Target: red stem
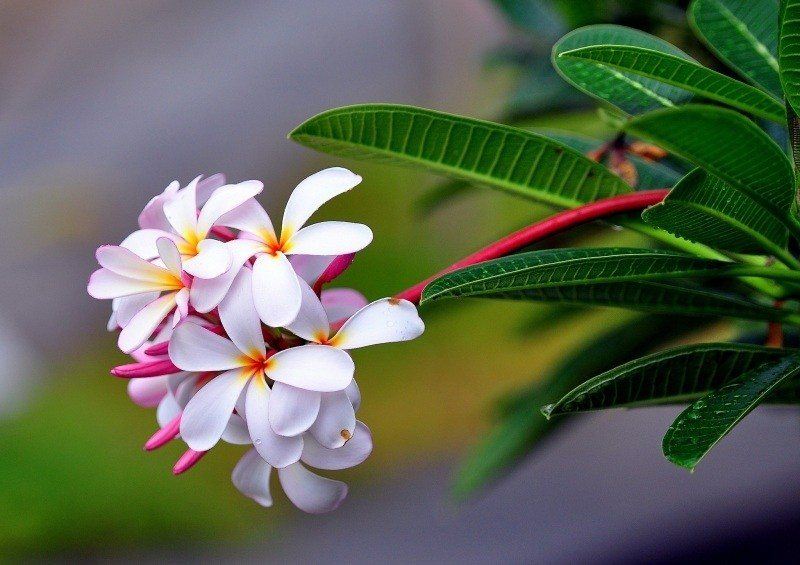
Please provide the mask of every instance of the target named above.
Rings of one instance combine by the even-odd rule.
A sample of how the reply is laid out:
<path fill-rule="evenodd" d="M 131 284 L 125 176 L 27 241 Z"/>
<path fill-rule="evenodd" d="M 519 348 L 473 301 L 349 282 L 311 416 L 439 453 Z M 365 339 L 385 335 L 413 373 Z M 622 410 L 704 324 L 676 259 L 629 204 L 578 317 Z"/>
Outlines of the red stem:
<path fill-rule="evenodd" d="M 464 258 L 425 280 L 396 295 L 396 298 L 408 300 L 418 304 L 423 290 L 431 281 L 449 272 L 478 263 L 498 258 L 550 236 L 582 224 L 613 215 L 642 209 L 661 202 L 669 191 L 665 189 L 634 192 L 612 197 L 586 204 L 577 208 L 560 212 L 542 221 L 526 227 L 503 238 Z"/>

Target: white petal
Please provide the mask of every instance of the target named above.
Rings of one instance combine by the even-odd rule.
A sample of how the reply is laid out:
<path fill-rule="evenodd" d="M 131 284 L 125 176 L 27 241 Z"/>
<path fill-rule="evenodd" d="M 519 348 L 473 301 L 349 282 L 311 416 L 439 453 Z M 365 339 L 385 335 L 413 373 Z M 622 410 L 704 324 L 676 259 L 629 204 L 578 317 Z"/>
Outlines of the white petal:
<path fill-rule="evenodd" d="M 329 336 L 330 328 L 326 312 L 316 294 L 303 279 L 298 279 L 301 289 L 301 307 L 294 321 L 284 327 L 291 332 L 307 341 L 324 342 Z"/>
<path fill-rule="evenodd" d="M 129 323 L 133 316 L 148 304 L 159 297 L 161 293 L 157 292 L 150 292 L 129 296 L 121 297 L 115 300 L 116 305 L 115 310 L 116 316 L 116 320 L 120 327 L 124 327 Z"/>
<path fill-rule="evenodd" d="M 321 393 L 306 390 L 290 386 L 280 382 L 275 382 L 272 388 L 269 401 L 269 418 L 272 429 L 279 435 L 288 436 L 293 436 L 303 433 L 314 423 L 320 407 Z"/>
<path fill-rule="evenodd" d="M 178 291 L 175 295 L 176 309 L 174 318 L 173 327 L 188 316 L 189 308 L 189 290 L 185 288 Z"/>
<path fill-rule="evenodd" d="M 319 514 L 332 511 L 339 507 L 347 495 L 348 488 L 345 483 L 316 475 L 298 463 L 278 470 L 279 480 L 287 496 L 297 508 L 308 513 Z"/>
<path fill-rule="evenodd" d="M 198 390 L 199 373 L 182 372 L 168 377 L 168 389 L 178 405 L 183 409 Z"/>
<path fill-rule="evenodd" d="M 139 347 L 148 339 L 163 320 L 176 306 L 175 297 L 176 293 L 172 292 L 164 295 L 153 301 L 136 313 L 122 330 L 119 335 L 118 346 L 124 353 L 129 353 Z"/>
<path fill-rule="evenodd" d="M 231 255 L 231 266 L 225 273 L 213 279 L 205 279 L 197 278 L 193 280 L 190 293 L 190 301 L 192 305 L 198 312 L 206 313 L 216 308 L 227 293 L 235 277 L 245 262 L 262 248 L 261 244 L 251 240 L 240 239 L 224 243 Z"/>
<path fill-rule="evenodd" d="M 221 438 L 225 442 L 236 445 L 250 445 L 252 441 L 249 434 L 246 423 L 242 417 L 236 414 L 232 414 L 224 432 Z"/>
<path fill-rule="evenodd" d="M 343 349 L 352 349 L 377 344 L 411 340 L 422 334 L 425 327 L 414 306 L 410 301 L 384 298 L 367 305 L 350 318 L 330 341 L 330 344 Z"/>
<path fill-rule="evenodd" d="M 355 378 L 354 378 L 348 386 L 344 390 L 348 397 L 352 405 L 355 412 L 358 412 L 361 404 L 361 394 Z"/>
<path fill-rule="evenodd" d="M 112 332 L 116 330 L 121 327 L 118 323 L 116 314 L 113 310 L 108 320 L 106 325 L 107 331 Z"/>
<path fill-rule="evenodd" d="M 162 237 L 173 239 L 175 235 L 160 229 L 142 229 L 134 232 L 124 239 L 119 246 L 130 250 L 143 259 L 150 260 L 158 256 L 158 250 L 156 244 L 157 240 Z"/>
<path fill-rule="evenodd" d="M 156 419 L 159 426 L 163 428 L 182 412 L 181 408 L 172 396 L 168 394 L 163 397 L 156 410 Z"/>
<path fill-rule="evenodd" d="M 196 187 L 196 197 L 197 205 L 200 206 L 206 202 L 217 188 L 224 186 L 226 183 L 226 178 L 224 174 L 220 173 L 215 173 L 206 178 L 199 181 Z"/>
<path fill-rule="evenodd" d="M 290 238 L 286 245 L 287 253 L 293 254 L 324 255 L 341 255 L 356 252 L 366 247 L 372 241 L 373 235 L 371 229 L 366 225 L 354 223 L 334 221 L 327 221 L 310 225 L 301 229 Z"/>
<path fill-rule="evenodd" d="M 301 461 L 315 468 L 329 470 L 340 470 L 353 467 L 363 462 L 371 453 L 373 446 L 373 442 L 370 430 L 361 422 L 357 422 L 353 436 L 344 446 L 334 449 L 328 449 L 320 444 L 308 433 L 304 438 L 304 446 Z"/>
<path fill-rule="evenodd" d="M 166 287 L 174 286 L 178 281 L 168 270 L 148 262 L 129 250 L 118 246 L 102 246 L 95 251 L 97 259 L 101 266 L 121 276 L 156 283 L 160 283 Z"/>
<path fill-rule="evenodd" d="M 291 265 L 285 255 L 280 252 L 274 255 L 268 254 L 260 254 L 256 260 L 253 269 L 253 292 L 256 308 L 261 319 L 266 325 L 273 327 L 281 327 L 293 322 L 298 313 L 301 303 L 301 291 L 298 279 Z"/>
<path fill-rule="evenodd" d="M 269 420 L 269 403 L 270 391 L 261 374 L 252 379 L 247 391 L 245 403 L 245 418 L 254 447 L 263 458 L 274 467 L 279 468 L 284 467 L 298 461 L 302 452 L 303 441 L 301 436 L 287 437 L 278 435 L 272 430 Z"/>
<path fill-rule="evenodd" d="M 191 371 L 223 371 L 242 366 L 242 354 L 232 342 L 190 321 L 185 321 L 175 328 L 169 347 L 169 356 L 175 365 L 184 370 Z"/>
<path fill-rule="evenodd" d="M 188 273 L 196 277 L 203 279 L 210 279 L 218 277 L 227 271 L 231 266 L 232 259 L 228 248 L 225 243 L 216 240 L 204 239 L 197 244 L 198 253 L 193 257 L 189 258 L 184 262 L 183 269 Z"/>
<path fill-rule="evenodd" d="M 229 337 L 242 353 L 249 355 L 253 359 L 262 358 L 266 351 L 261 326 L 261 322 L 255 309 L 252 286 L 252 274 L 250 269 L 244 268 L 239 271 L 225 299 L 219 304 L 219 313 L 222 324 Z"/>
<path fill-rule="evenodd" d="M 272 506 L 273 502 L 269 488 L 271 466 L 264 461 L 254 449 L 251 449 L 243 456 L 234 468 L 232 474 L 232 481 L 234 485 L 241 493 L 250 498 L 262 506 L 267 507 Z"/>
<path fill-rule="evenodd" d="M 175 277 L 180 278 L 182 274 L 182 263 L 181 256 L 174 241 L 168 238 L 159 238 L 156 243 L 159 255 L 167 270 L 171 272 Z"/>
<path fill-rule="evenodd" d="M 333 323 L 345 320 L 352 316 L 359 310 L 368 304 L 367 299 L 359 292 L 355 290 L 347 288 L 324 289 L 321 294 L 321 301 L 329 320 Z"/>
<path fill-rule="evenodd" d="M 295 188 L 288 201 L 285 209 L 282 224 L 282 237 L 289 237 L 302 227 L 315 211 L 332 198 L 353 188 L 361 182 L 361 177 L 344 168 L 335 167 L 320 171 L 306 178 Z"/>
<path fill-rule="evenodd" d="M 248 382 L 250 373 L 240 369 L 235 369 L 224 373 L 212 379 L 206 384 L 194 395 L 185 408 L 181 422 L 180 431 L 182 438 L 191 449 L 198 451 L 206 451 L 210 449 L 218 442 L 229 421 L 237 399 L 242 389 Z"/>
<path fill-rule="evenodd" d="M 129 396 L 133 402 L 142 407 L 150 408 L 158 406 L 164 396 L 167 392 L 167 376 L 162 377 L 134 378 L 129 380 L 127 390 Z"/>
<path fill-rule="evenodd" d="M 231 211 L 224 215 L 218 220 L 218 224 L 240 230 L 257 236 L 263 241 L 271 242 L 277 240 L 274 228 L 268 214 L 256 200 L 250 199 Z"/>
<path fill-rule="evenodd" d="M 267 375 L 274 380 L 303 389 L 321 392 L 341 391 L 351 382 L 354 371 L 354 365 L 352 360 L 346 352 L 329 346 L 313 344 L 310 344 L 291 348 L 278 352 L 269 359 L 267 366 Z"/>
<path fill-rule="evenodd" d="M 155 292 L 159 293 L 163 286 L 161 283 L 156 283 L 122 276 L 103 268 L 95 271 L 90 277 L 87 286 L 87 293 L 94 298 L 101 299 L 112 299 L 142 294 Z"/>
<path fill-rule="evenodd" d="M 199 238 L 204 238 L 216 222 L 225 214 L 233 210 L 258 194 L 263 190 L 263 182 L 251 180 L 232 185 L 222 186 L 213 192 L 201 210 L 197 222 L 197 234 Z"/>
<path fill-rule="evenodd" d="M 173 198 L 181 186 L 177 181 L 172 181 L 162 193 L 152 198 L 144 208 L 138 218 L 138 223 L 141 229 L 155 229 L 167 231 L 172 229 L 163 212 L 163 204 L 167 201 Z"/>
<path fill-rule="evenodd" d="M 356 423 L 354 410 L 347 395 L 343 390 L 338 392 L 326 393 L 322 395 L 321 403 L 318 416 L 316 420 L 309 430 L 311 434 L 321 445 L 330 449 L 341 448 L 353 435 Z"/>
<path fill-rule="evenodd" d="M 327 268 L 338 256 L 334 255 L 291 255 L 290 261 L 298 277 L 306 281 L 309 285 L 313 285 Z"/>
<path fill-rule="evenodd" d="M 163 206 L 164 214 L 175 232 L 185 239 L 191 241 L 195 240 L 197 217 L 196 187 L 200 177 L 197 177 L 184 188 L 179 191 L 173 198 L 166 200 Z"/>

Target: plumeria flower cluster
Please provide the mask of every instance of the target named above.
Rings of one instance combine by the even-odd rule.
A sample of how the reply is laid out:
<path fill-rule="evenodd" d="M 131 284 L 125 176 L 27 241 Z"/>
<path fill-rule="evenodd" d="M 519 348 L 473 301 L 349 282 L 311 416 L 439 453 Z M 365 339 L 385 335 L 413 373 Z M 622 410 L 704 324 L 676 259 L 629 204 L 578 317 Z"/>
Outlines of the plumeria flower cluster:
<path fill-rule="evenodd" d="M 347 494 L 347 485 L 309 470 L 341 470 L 362 463 L 372 451 L 371 431 L 355 417 L 361 402 L 351 350 L 371 345 L 415 339 L 425 328 L 411 301 L 389 298 L 369 302 L 354 289 L 326 288 L 372 240 L 372 231 L 363 224 L 329 221 L 306 225 L 313 214 L 327 201 L 359 185 L 361 177 L 343 168 L 328 168 L 305 179 L 294 190 L 287 203 L 279 232 L 255 198 L 264 188 L 257 180 L 227 185 L 223 176 L 199 177 L 183 188 L 175 181 L 147 204 L 139 217 L 139 228 L 118 245 L 100 246 L 96 254 L 100 268 L 91 275 L 87 289 L 91 297 L 113 301 L 108 330 L 119 330 L 118 346 L 134 361 L 114 368 L 111 374 L 129 379 L 128 391 L 132 400 L 142 406 L 155 408 L 159 428 L 144 445 L 150 451 L 179 438 L 188 448 L 172 469 L 177 475 L 191 468 L 220 441 L 251 446 L 232 471 L 234 487 L 263 506 L 271 506 L 270 477 L 274 468 L 286 496 L 302 511 L 319 514 L 337 508 Z"/>

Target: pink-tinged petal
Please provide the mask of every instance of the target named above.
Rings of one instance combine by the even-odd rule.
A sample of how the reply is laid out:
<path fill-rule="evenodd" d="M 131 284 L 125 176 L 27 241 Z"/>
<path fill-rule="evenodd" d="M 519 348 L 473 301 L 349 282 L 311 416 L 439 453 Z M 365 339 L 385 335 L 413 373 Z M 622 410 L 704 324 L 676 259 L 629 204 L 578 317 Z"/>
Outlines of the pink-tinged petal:
<path fill-rule="evenodd" d="M 163 211 L 165 216 L 175 232 L 185 239 L 191 241 L 195 240 L 195 236 L 197 221 L 197 210 L 196 187 L 200 177 L 197 177 L 184 188 L 177 192 L 176 196 L 164 202 Z"/>
<path fill-rule="evenodd" d="M 341 447 L 334 449 L 328 449 L 320 444 L 309 434 L 304 437 L 304 447 L 301 460 L 309 466 L 326 470 L 340 470 L 353 467 L 363 462 L 370 454 L 373 448 L 373 442 L 370 430 L 361 422 L 357 422 L 352 438 Z"/>
<path fill-rule="evenodd" d="M 180 188 L 178 181 L 172 181 L 162 193 L 152 198 L 144 208 L 138 218 L 138 223 L 141 229 L 156 229 L 164 231 L 168 231 L 172 229 L 163 212 L 163 203 L 174 197 L 177 192 Z"/>
<path fill-rule="evenodd" d="M 172 469 L 174 475 L 179 475 L 187 471 L 193 467 L 206 455 L 207 451 L 198 451 L 190 449 L 185 452 L 181 456 Z"/>
<path fill-rule="evenodd" d="M 197 245 L 198 253 L 184 262 L 183 269 L 188 273 L 195 277 L 203 279 L 210 279 L 218 277 L 227 271 L 231 266 L 232 259 L 229 250 L 225 243 L 218 241 L 209 239 L 205 239 Z"/>
<path fill-rule="evenodd" d="M 301 228 L 308 220 L 322 205 L 336 196 L 348 191 L 356 186 L 362 181 L 361 177 L 344 168 L 338 167 L 333 167 L 318 172 L 308 177 L 298 184 L 290 196 L 285 209 L 282 224 L 282 237 L 289 237 Z"/>
<path fill-rule="evenodd" d="M 263 183 L 255 180 L 251 180 L 232 185 L 227 185 L 219 188 L 213 192 L 201 210 L 197 222 L 197 233 L 200 238 L 206 237 L 212 227 L 224 214 L 228 213 L 260 193 L 263 189 Z"/>
<path fill-rule="evenodd" d="M 183 269 L 181 256 L 174 241 L 168 238 L 159 238 L 156 243 L 159 255 L 159 256 L 167 270 L 179 279 L 181 278 Z"/>
<path fill-rule="evenodd" d="M 348 319 L 352 316 L 359 310 L 367 305 L 368 301 L 361 293 L 355 290 L 347 288 L 324 289 L 321 294 L 321 302 L 327 314 L 329 320 L 334 323 Z"/>
<path fill-rule="evenodd" d="M 253 268 L 253 293 L 256 309 L 262 321 L 267 325 L 273 327 L 283 327 L 295 320 L 301 305 L 301 291 L 299 281 L 290 263 L 283 253 L 276 253 L 275 255 L 261 254 L 257 258 Z"/>
<path fill-rule="evenodd" d="M 164 396 L 167 392 L 167 376 L 161 377 L 143 378 L 137 378 L 131 379 L 128 383 L 127 391 L 130 398 L 133 402 L 142 407 L 151 408 L 158 406 Z"/>
<path fill-rule="evenodd" d="M 236 445 L 249 445 L 252 443 L 246 423 L 242 417 L 236 414 L 232 414 L 227 426 L 221 438 L 225 442 Z"/>
<path fill-rule="evenodd" d="M 137 295 L 145 293 L 159 292 L 163 286 L 161 283 L 157 283 L 130 278 L 119 275 L 105 268 L 101 268 L 92 273 L 87 284 L 87 291 L 90 296 L 97 299 L 111 299 Z"/>
<path fill-rule="evenodd" d="M 175 366 L 170 359 L 158 359 L 121 365 L 114 367 L 109 373 L 120 378 L 137 379 L 158 377 L 180 373 L 180 369 Z"/>
<path fill-rule="evenodd" d="M 190 293 L 190 301 L 192 305 L 198 312 L 205 313 L 209 312 L 218 306 L 227 293 L 235 277 L 245 262 L 263 248 L 262 244 L 252 240 L 240 239 L 225 243 L 231 256 L 231 266 L 225 273 L 213 279 L 205 279 L 197 278 L 193 280 Z"/>
<path fill-rule="evenodd" d="M 223 327 L 230 338 L 240 351 L 254 359 L 262 359 L 266 352 L 260 321 L 255 309 L 253 297 L 252 274 L 249 269 L 245 268 L 240 270 L 224 300 L 219 304 L 219 314 Z"/>
<path fill-rule="evenodd" d="M 257 237 L 263 242 L 269 242 L 277 240 L 274 228 L 268 214 L 256 200 L 250 199 L 231 211 L 223 215 L 216 223 L 220 225 L 229 227 L 243 231 Z"/>
<path fill-rule="evenodd" d="M 313 514 L 320 514 L 330 512 L 338 508 L 347 496 L 348 488 L 345 483 L 322 477 L 311 472 L 301 464 L 299 463 L 278 470 L 279 480 L 287 496 L 297 508 L 305 512 Z"/>
<path fill-rule="evenodd" d="M 126 326 L 120 332 L 118 340 L 118 347 L 126 354 L 138 348 L 149 338 L 164 319 L 176 306 L 175 299 L 176 293 L 172 292 L 164 295 L 154 300 L 133 316 Z"/>
<path fill-rule="evenodd" d="M 330 255 L 331 256 L 315 255 L 291 255 L 289 259 L 298 277 L 306 281 L 309 285 L 313 285 L 318 279 L 338 256 Z"/>
<path fill-rule="evenodd" d="M 160 292 L 156 291 L 129 296 L 121 297 L 115 300 L 115 309 L 117 322 L 120 327 L 124 327 L 129 323 L 133 316 L 148 304 L 160 296 Z"/>
<path fill-rule="evenodd" d="M 361 404 L 361 394 L 359 388 L 357 384 L 356 379 L 353 379 L 349 385 L 343 390 L 347 395 L 352 405 L 355 412 L 358 412 Z"/>
<path fill-rule="evenodd" d="M 165 238 L 174 239 L 176 235 L 160 229 L 142 229 L 134 232 L 127 237 L 120 243 L 120 247 L 128 249 L 143 259 L 150 260 L 156 258 L 159 253 L 156 243 L 159 238 Z"/>
<path fill-rule="evenodd" d="M 216 334 L 190 321 L 185 321 L 175 328 L 168 350 L 170 359 L 180 368 L 187 371 L 224 371 L 243 366 L 242 352 L 231 341 Z"/>
<path fill-rule="evenodd" d="M 267 364 L 266 372 L 271 379 L 302 389 L 320 392 L 340 391 L 346 388 L 352 379 L 354 372 L 354 363 L 347 353 L 339 349 L 323 345 L 309 344 L 283 350 L 270 357 Z"/>
<path fill-rule="evenodd" d="M 253 500 L 260 505 L 264 507 L 270 507 L 273 503 L 269 487 L 271 468 L 253 448 L 243 456 L 234 468 L 232 474 L 232 481 L 235 487 L 244 495 Z"/>
<path fill-rule="evenodd" d="M 180 428 L 181 436 L 190 448 L 197 451 L 206 451 L 210 449 L 218 442 L 226 428 L 241 390 L 247 385 L 250 373 L 240 369 L 234 369 L 223 373 L 211 380 L 200 389 L 191 399 L 184 410 Z"/>
<path fill-rule="evenodd" d="M 173 323 L 173 327 L 175 326 L 188 316 L 189 308 L 189 290 L 185 288 L 177 292 L 175 296 L 176 308 Z"/>
<path fill-rule="evenodd" d="M 265 461 L 277 468 L 284 467 L 298 461 L 302 452 L 303 441 L 301 436 L 291 437 L 280 436 L 272 430 L 269 420 L 269 406 L 270 390 L 264 380 L 263 375 L 259 374 L 253 378 L 248 388 L 245 403 L 245 418 L 254 447 Z"/>
<path fill-rule="evenodd" d="M 344 349 L 352 349 L 376 344 L 405 341 L 414 339 L 423 333 L 425 328 L 424 323 L 418 314 L 415 306 L 410 302 L 406 300 L 390 298 L 384 298 L 371 303 L 360 310 L 347 321 L 330 341 L 331 345 Z"/>
<path fill-rule="evenodd" d="M 165 425 L 167 426 L 162 427 L 148 439 L 144 446 L 145 451 L 151 451 L 161 447 L 173 439 L 178 436 L 181 416 L 180 413 Z"/>
<path fill-rule="evenodd" d="M 373 240 L 372 230 L 366 225 L 354 223 L 334 221 L 327 221 L 310 225 L 299 230 L 289 239 L 286 245 L 286 252 L 290 254 L 325 255 L 336 255 L 349 254 L 363 249 Z"/>
<path fill-rule="evenodd" d="M 295 436 L 304 432 L 314 423 L 320 407 L 321 393 L 301 389 L 279 382 L 274 382 L 269 399 L 269 416 L 270 424 L 274 432 L 283 436 Z"/>
<path fill-rule="evenodd" d="M 96 255 L 97 259 L 101 266 L 115 273 L 124 277 L 161 284 L 166 289 L 175 287 L 180 281 L 167 270 L 141 258 L 129 250 L 121 247 L 108 245 L 97 248 Z"/>
<path fill-rule="evenodd" d="M 351 439 L 355 430 L 356 421 L 354 409 L 347 395 L 343 390 L 338 392 L 326 393 L 322 395 L 321 403 L 316 421 L 309 429 L 310 434 L 323 446 L 330 449 L 341 448 L 347 441 Z"/>
<path fill-rule="evenodd" d="M 196 197 L 197 205 L 199 206 L 207 202 L 215 190 L 225 185 L 226 183 L 226 178 L 224 174 L 220 173 L 215 173 L 206 178 L 199 181 L 196 187 Z"/>
<path fill-rule="evenodd" d="M 181 407 L 180 407 L 172 396 L 168 394 L 160 402 L 156 411 L 156 419 L 160 427 L 164 427 L 177 417 L 181 415 L 182 411 Z"/>
<path fill-rule="evenodd" d="M 334 259 L 320 276 L 314 284 L 315 287 L 319 286 L 320 287 L 333 281 L 346 271 L 352 263 L 355 257 L 356 253 L 349 253 L 347 254 L 339 255 Z"/>
<path fill-rule="evenodd" d="M 329 332 L 330 328 L 326 312 L 316 294 L 303 279 L 298 279 L 301 289 L 301 307 L 295 319 L 292 323 L 286 325 L 285 328 L 291 332 L 307 341 L 318 342 L 324 342 L 329 336 Z"/>

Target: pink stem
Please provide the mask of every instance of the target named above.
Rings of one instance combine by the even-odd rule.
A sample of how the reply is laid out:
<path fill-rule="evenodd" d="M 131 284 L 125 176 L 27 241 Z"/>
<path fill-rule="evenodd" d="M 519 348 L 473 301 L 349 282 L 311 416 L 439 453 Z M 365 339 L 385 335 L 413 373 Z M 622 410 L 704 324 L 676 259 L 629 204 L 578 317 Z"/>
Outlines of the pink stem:
<path fill-rule="evenodd" d="M 134 363 L 117 366 L 110 371 L 112 375 L 122 378 L 139 378 L 161 376 L 179 373 L 181 370 L 177 367 L 169 359 L 148 362 Z"/>
<path fill-rule="evenodd" d="M 526 227 L 503 238 L 464 258 L 434 275 L 396 295 L 397 299 L 405 299 L 418 304 L 423 290 L 433 280 L 449 272 L 478 263 L 498 258 L 506 255 L 540 240 L 578 225 L 621 213 L 638 210 L 661 202 L 669 191 L 665 189 L 634 192 L 596 201 L 576 208 L 560 212 L 540 222 Z"/>
<path fill-rule="evenodd" d="M 152 451 L 164 445 L 173 439 L 179 434 L 180 424 L 182 414 L 180 414 L 152 435 L 145 444 L 144 449 L 147 451 Z"/>
<path fill-rule="evenodd" d="M 207 451 L 196 451 L 189 448 L 179 459 L 173 467 L 173 474 L 178 475 L 184 473 L 200 461 Z"/>

